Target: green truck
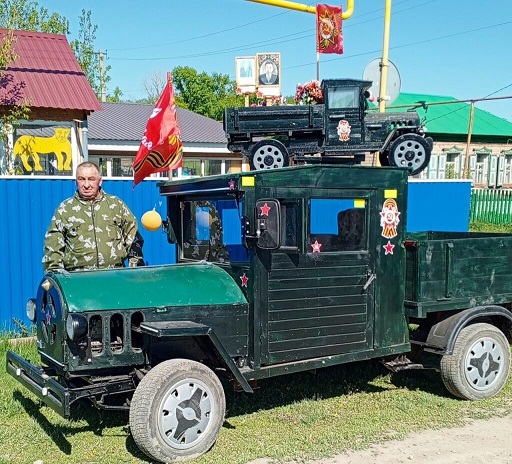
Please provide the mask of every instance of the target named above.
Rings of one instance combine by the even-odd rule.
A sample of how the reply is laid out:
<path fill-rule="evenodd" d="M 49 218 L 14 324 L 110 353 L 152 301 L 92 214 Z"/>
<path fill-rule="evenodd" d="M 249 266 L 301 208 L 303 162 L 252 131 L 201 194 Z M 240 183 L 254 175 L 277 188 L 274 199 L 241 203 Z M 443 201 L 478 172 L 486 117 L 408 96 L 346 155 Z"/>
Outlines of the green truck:
<path fill-rule="evenodd" d="M 366 153 L 377 153 L 381 165 L 407 167 L 412 175 L 418 174 L 428 166 L 433 146 L 433 138 L 425 136 L 424 128 L 416 111 L 380 113 L 370 110 L 367 99 L 372 81 L 353 79 L 328 79 L 320 82 L 324 104 L 244 107 L 226 109 L 223 118 L 224 131 L 228 140 L 228 149 L 233 152 L 241 153 L 248 159 L 252 170 L 269 169 L 304 163 L 348 163 L 357 164 L 363 161 Z"/>
<path fill-rule="evenodd" d="M 35 366 L 11 350 L 7 356 L 7 372 L 50 407 L 66 418 L 79 401 L 87 400 L 100 409 L 129 411 L 130 431 L 138 447 L 154 460 L 163 462 L 190 459 L 210 450 L 224 423 L 226 386 L 250 393 L 260 379 L 361 360 L 378 359 L 392 371 L 420 368 L 422 364 L 409 353 L 425 351 L 438 357 L 442 380 L 451 394 L 471 401 L 497 395 L 509 376 L 512 329 L 512 236 L 503 234 L 460 233 L 406 233 L 408 173 L 406 169 L 314 164 L 159 183 L 160 194 L 168 201 L 164 226 L 169 242 L 177 245 L 177 264 L 105 270 L 50 273 L 43 277 L 35 298 L 27 302 L 27 315 L 37 327 L 37 345 L 42 365 Z"/>

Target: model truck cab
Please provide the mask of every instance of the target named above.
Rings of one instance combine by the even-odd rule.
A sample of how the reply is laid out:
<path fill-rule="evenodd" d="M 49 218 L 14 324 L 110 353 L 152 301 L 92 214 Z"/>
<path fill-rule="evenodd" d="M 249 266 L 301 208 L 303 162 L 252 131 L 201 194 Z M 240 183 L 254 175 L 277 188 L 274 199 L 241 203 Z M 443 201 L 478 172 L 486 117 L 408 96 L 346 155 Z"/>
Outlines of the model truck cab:
<path fill-rule="evenodd" d="M 295 163 L 343 163 L 360 164 L 368 153 L 377 153 L 382 165 L 404 167 L 413 175 L 422 171 L 429 163 L 433 142 L 430 137 L 426 137 L 418 115 L 415 111 L 378 113 L 368 105 L 370 81 L 354 79 L 327 79 L 322 81 L 321 88 L 324 103 L 309 105 L 264 106 L 226 109 L 224 116 L 224 127 L 230 151 L 242 153 L 250 162 L 252 169 L 259 170 L 282 167 Z"/>
<path fill-rule="evenodd" d="M 209 451 L 221 430 L 225 412 L 225 395 L 220 379 L 228 380 L 236 389 L 251 392 L 259 379 L 372 358 L 381 359 L 386 367 L 396 370 L 422 367 L 407 358 L 412 344 L 439 356 L 442 379 L 452 394 L 467 399 L 487 398 L 498 393 L 507 380 L 510 366 L 509 342 L 512 338 L 512 236 L 491 234 L 406 234 L 408 173 L 405 169 L 315 164 L 166 182 L 159 185 L 161 195 L 167 200 L 166 232 L 169 241 L 177 246 L 177 264 L 161 266 L 45 274 L 34 300 L 27 305 L 29 318 L 37 327 L 37 345 L 42 363 L 37 367 L 12 351 L 7 354 L 7 372 L 61 415 L 68 416 L 78 400 L 87 398 L 98 408 L 129 410 L 130 431 L 137 445 L 152 459 L 163 462 L 188 459 Z M 419 326 L 410 337 L 409 322 Z"/>

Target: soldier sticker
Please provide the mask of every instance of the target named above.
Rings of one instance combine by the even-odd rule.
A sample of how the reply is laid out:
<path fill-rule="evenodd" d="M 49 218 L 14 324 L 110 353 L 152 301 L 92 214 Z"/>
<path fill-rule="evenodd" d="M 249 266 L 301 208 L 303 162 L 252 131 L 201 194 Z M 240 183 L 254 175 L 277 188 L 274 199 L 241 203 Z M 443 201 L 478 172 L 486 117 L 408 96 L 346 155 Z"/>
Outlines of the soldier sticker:
<path fill-rule="evenodd" d="M 397 236 L 397 227 L 400 221 L 399 218 L 400 213 L 397 207 L 396 200 L 387 198 L 384 203 L 382 210 L 380 213 L 381 217 L 380 224 L 382 228 L 382 236 L 386 238 L 390 239 Z"/>
<path fill-rule="evenodd" d="M 338 124 L 337 131 L 338 137 L 339 135 L 339 140 L 344 141 L 348 141 L 350 137 L 351 127 L 348 121 L 346 120 L 340 120 Z"/>

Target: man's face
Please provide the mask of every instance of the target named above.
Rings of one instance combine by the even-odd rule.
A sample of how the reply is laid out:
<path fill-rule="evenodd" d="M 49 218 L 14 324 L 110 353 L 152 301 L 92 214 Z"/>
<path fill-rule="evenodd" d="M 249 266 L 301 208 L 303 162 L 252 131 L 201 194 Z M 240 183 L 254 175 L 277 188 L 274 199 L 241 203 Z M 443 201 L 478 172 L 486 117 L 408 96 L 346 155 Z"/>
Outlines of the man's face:
<path fill-rule="evenodd" d="M 86 200 L 94 200 L 99 196 L 100 188 L 102 184 L 102 179 L 100 175 L 94 167 L 90 166 L 88 167 L 82 167 L 77 170 L 76 181 L 80 197 Z"/>
<path fill-rule="evenodd" d="M 266 63 L 265 67 L 267 75 L 268 74 L 272 74 L 273 69 L 273 65 L 270 63 Z"/>

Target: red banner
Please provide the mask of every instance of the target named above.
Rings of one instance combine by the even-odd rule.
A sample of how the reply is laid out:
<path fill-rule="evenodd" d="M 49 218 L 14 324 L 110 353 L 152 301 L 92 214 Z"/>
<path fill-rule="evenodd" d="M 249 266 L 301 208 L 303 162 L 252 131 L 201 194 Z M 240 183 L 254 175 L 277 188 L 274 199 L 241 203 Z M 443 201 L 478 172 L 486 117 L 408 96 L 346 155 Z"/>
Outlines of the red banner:
<path fill-rule="evenodd" d="M 146 177 L 153 173 L 166 171 L 180 167 L 182 163 L 182 142 L 180 138 L 180 130 L 178 125 L 174 95 L 170 74 L 168 73 L 167 78 L 168 82 L 154 109 L 148 121 L 140 147 L 133 163 L 134 177 L 134 187 Z"/>
<path fill-rule="evenodd" d="M 332 53 L 343 54 L 342 20 L 342 10 L 341 6 L 331 6 L 324 4 L 317 4 L 316 8 L 317 28 L 317 52 L 326 54 Z"/>

